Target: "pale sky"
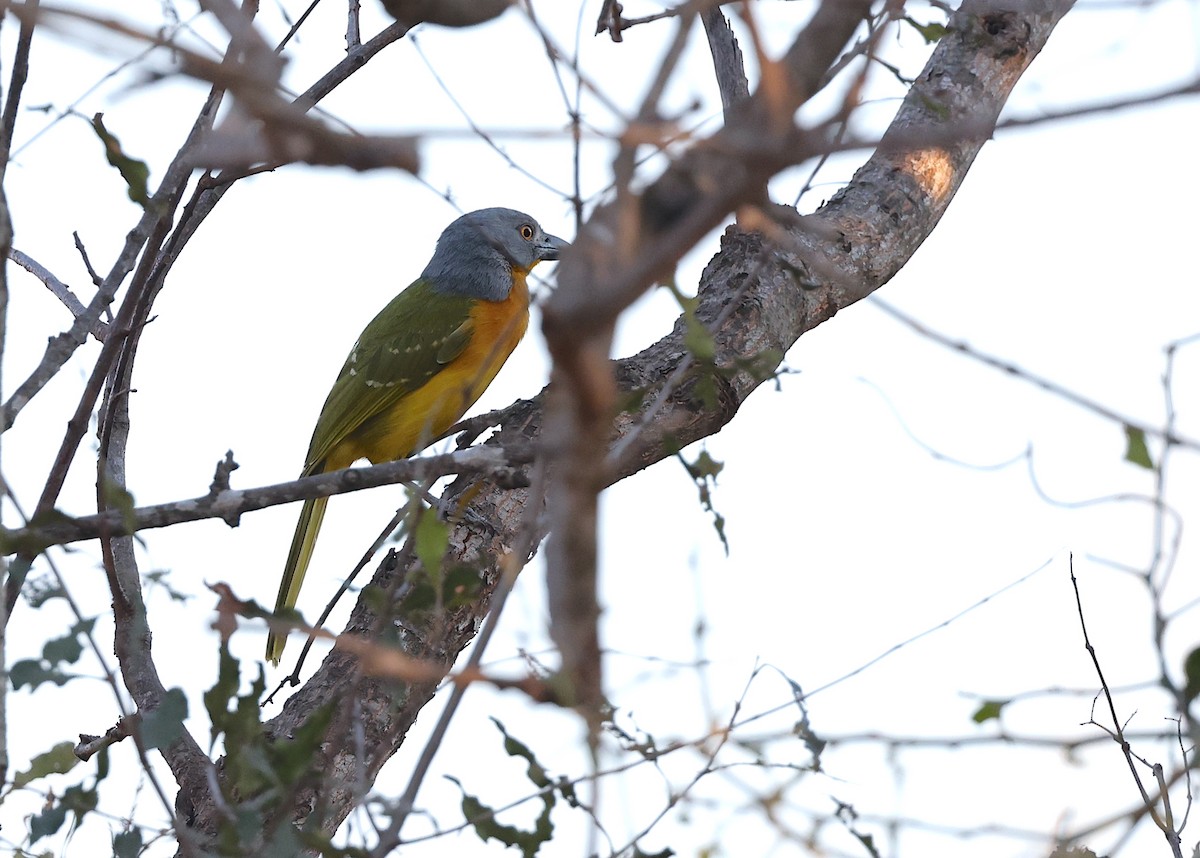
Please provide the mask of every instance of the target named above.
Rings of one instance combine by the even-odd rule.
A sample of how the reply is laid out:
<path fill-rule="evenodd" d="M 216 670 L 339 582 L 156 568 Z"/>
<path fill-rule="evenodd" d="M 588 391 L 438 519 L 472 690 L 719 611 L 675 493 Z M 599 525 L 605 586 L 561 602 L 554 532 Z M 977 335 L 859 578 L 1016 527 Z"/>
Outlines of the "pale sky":
<path fill-rule="evenodd" d="M 1156 676 L 1145 589 L 1102 561 L 1142 568 L 1152 551 L 1151 508 L 1144 500 L 1085 501 L 1153 493 L 1153 474 L 1125 462 L 1122 427 L 921 338 L 866 301 L 811 332 L 788 354 L 780 392 L 765 384 L 706 449 L 724 465 L 713 500 L 727 521 L 728 558 L 680 465 L 666 461 L 604 494 L 602 574 L 606 684 L 622 727 L 666 741 L 696 738 L 728 718 L 741 695 L 743 717 L 788 704 L 792 680 L 807 691 L 828 685 L 994 593 L 994 599 L 806 702 L 817 735 L 985 736 L 997 731 L 969 720 L 979 700 L 1058 686 L 1090 693 L 1024 700 L 1005 711 L 1003 727 L 1020 736 L 1087 737 L 1095 674 L 1083 648 L 1066 559 L 1073 551 L 1093 642 L 1114 688 Z M 933 328 L 1154 427 L 1163 423 L 1163 346 L 1200 331 L 1193 248 L 1196 234 L 1195 99 L 999 133 L 984 149 L 938 230 L 879 296 Z M 239 183 L 195 237 L 165 287 L 139 353 L 128 486 L 142 505 L 203 494 L 227 448 L 240 463 L 233 485 L 246 488 L 294 478 L 326 391 L 361 326 L 424 266 L 439 232 L 459 211 L 408 175 L 289 167 Z M 535 31 L 519 12 L 463 34 L 424 28 L 383 52 L 323 105 L 358 131 L 431 134 L 421 178 L 466 210 L 499 204 L 529 211 L 550 232 L 570 238 L 571 147 L 561 133 L 568 118 Z M 781 825 L 804 834 L 840 800 L 854 805 L 886 856 L 1044 856 L 1048 842 L 989 834 L 962 841 L 939 827 L 1068 831 L 1135 805 L 1137 793 L 1116 746 L 1100 744 L 1077 755 L 1009 748 L 905 750 L 891 761 L 877 744 L 827 750 L 823 770 L 790 786 Z M 171 586 L 196 597 L 182 605 L 149 590 L 156 653 L 165 684 L 188 690 L 192 730 L 203 744 L 209 731 L 200 696 L 216 675 L 210 582 L 227 581 L 241 597 L 272 603 L 297 510 L 291 506 L 246 515 L 237 529 L 212 521 L 143 534 L 142 570 L 169 569 Z M 1172 86 L 1198 73 L 1196 5 L 1170 0 L 1148 8 L 1084 3 L 1067 16 L 1008 104 L 1015 118 Z M 138 215 L 84 119 L 65 118 L 17 153 L 5 183 L 20 248 L 90 298 L 70 232 L 77 229 L 101 271 Z M 557 775 L 587 772 L 580 725 L 571 715 L 485 688 L 472 688 L 418 800 L 445 826 L 461 820 L 451 773 L 489 804 L 502 805 L 532 791 L 486 716 L 495 715 Z M 753 811 L 751 795 L 790 776 L 743 767 L 709 777 L 640 844 L 689 856 L 716 839 L 730 855 L 809 855 Z M 107 127 L 160 178 L 204 96 L 201 86 L 175 81 L 131 88 L 125 75 L 80 99 L 79 114 L 104 111 Z M 612 101 L 631 112 L 675 25 L 664 21 L 631 31 L 622 45 L 589 35 L 599 4 L 548 6 L 541 19 L 568 52 L 580 17 L 581 65 Z M 106 730 L 118 716 L 109 691 L 89 681 L 9 695 L 9 739 L 15 771 L 56 742 Z M 84 348 L 3 437 L 2 472 L 26 510 L 32 507 L 97 348 Z M 299 607 L 311 618 L 403 498 L 400 488 L 334 498 Z M 599 810 L 616 848 L 626 844 L 705 763 L 687 750 L 605 782 Z M 128 54 L 47 36 L 36 41 L 25 106 L 71 104 Z M 69 315 L 33 278 L 11 265 L 5 399 Z M 539 560 L 523 573 L 486 660 L 498 674 L 521 675 L 520 647 L 551 666 Z M 344 7 L 327 2 L 304 32 L 286 79 L 301 89 L 337 60 Z M 491 409 L 540 391 L 549 373 L 535 319 L 530 334 L 474 411 Z M 692 123 L 719 121 L 719 105 L 699 33 L 668 101 Z M 637 303 L 621 321 L 616 357 L 663 336 L 678 311 L 663 291 Z M 54 555 L 86 610 L 103 616 L 109 604 L 94 543 Z M 1177 353 L 1173 391 L 1180 435 L 1200 439 L 1200 343 Z M 36 612 L 22 604 L 10 627 L 10 664 L 70 627 L 61 603 Z M 786 737 L 799 712 L 792 706 L 734 732 L 745 741 L 772 738 L 770 761 L 808 764 L 802 743 Z M 1168 500 L 1187 523 L 1200 515 L 1200 456 L 1176 450 L 1168 477 Z M 396 796 L 442 704 L 433 701 L 376 787 Z M 1171 711 L 1164 694 L 1146 691 L 1117 697 L 1131 730 L 1157 731 Z M 1185 536 L 1164 601 L 1173 610 L 1200 597 L 1196 550 Z M 805 3 L 756 3 L 770 51 L 790 42 Z M 512 169 L 468 131 L 415 46 L 470 115 L 551 191 Z M 598 136 L 583 147 L 583 191 L 591 206 L 607 183 L 613 144 Z M 544 857 L 584 855 L 587 819 L 563 807 Z M 102 808 L 129 814 L 133 750 L 117 746 Z M 59 505 L 86 515 L 95 490 L 89 437 Z M 833 193 L 866 155 L 832 158 L 800 205 L 807 212 Z M 405 849 L 405 855 L 501 855 L 470 832 Z M 60 834 L 34 847 L 84 856 L 105 848 L 104 824 L 91 819 L 68 847 Z M 886 123 L 904 89 L 880 69 L 865 122 Z M 908 28 L 888 42 L 889 58 L 914 75 L 928 52 Z M 1166 636 L 1172 670 L 1197 641 L 1191 609 Z M 717 245 L 713 236 L 681 262 L 676 282 L 690 292 Z M 233 641 L 246 672 L 261 657 L 266 630 L 247 625 Z M 38 799 L 18 794 L 0 807 L 4 836 L 12 837 Z M 1160 835 L 1144 823 L 1121 855 L 1169 855 Z M 811 164 L 776 181 L 776 201 L 792 201 Z M 865 854 L 832 822 L 823 842 L 838 854 Z M 16 148 L 50 121 L 30 111 L 18 123 Z M 1153 762 L 1177 763 L 1178 750 L 1147 743 L 1136 749 Z M 128 21 L 157 22 L 158 2 L 127 6 Z M 586 117 L 603 132 L 620 125 L 592 99 Z M 890 839 L 883 816 L 929 822 Z M 163 811 L 143 794 L 138 819 L 161 825 Z M 362 13 L 368 37 L 386 23 L 373 3 Z M 0 35 L 7 69 L 16 28 L 7 22 Z M 261 14 L 272 38 L 283 32 L 275 7 Z M 1110 832 L 1088 844 L 1101 854 L 1113 844 Z M 541 804 L 503 821 L 528 823 Z M 53 783 L 77 783 L 88 765 Z M 630 17 L 659 8 L 628 3 Z M 935 459 L 922 445 L 970 466 Z M 429 828 L 412 818 L 409 837 Z"/>

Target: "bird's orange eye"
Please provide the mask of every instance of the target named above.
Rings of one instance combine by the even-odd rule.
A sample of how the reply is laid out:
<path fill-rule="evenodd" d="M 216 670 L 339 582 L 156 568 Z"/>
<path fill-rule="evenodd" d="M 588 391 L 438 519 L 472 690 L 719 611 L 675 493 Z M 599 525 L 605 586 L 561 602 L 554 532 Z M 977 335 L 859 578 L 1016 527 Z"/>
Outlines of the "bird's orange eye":
<path fill-rule="evenodd" d="M 521 226 L 519 231 L 522 238 L 528 241 L 533 239 L 534 233 L 534 228 L 527 224 Z"/>

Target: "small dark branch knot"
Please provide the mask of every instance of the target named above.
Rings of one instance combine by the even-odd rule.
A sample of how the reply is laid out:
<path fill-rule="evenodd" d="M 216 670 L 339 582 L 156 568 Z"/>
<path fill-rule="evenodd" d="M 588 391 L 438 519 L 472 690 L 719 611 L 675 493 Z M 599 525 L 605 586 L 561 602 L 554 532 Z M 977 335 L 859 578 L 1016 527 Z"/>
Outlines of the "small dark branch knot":
<path fill-rule="evenodd" d="M 998 59 L 1004 60 L 1023 55 L 1028 47 L 1028 40 L 1031 34 L 1030 23 L 1021 21 L 1011 12 L 996 12 L 982 17 L 981 26 L 984 33 L 995 41 L 992 54 Z"/>
<path fill-rule="evenodd" d="M 695 202 L 700 195 L 694 176 L 688 175 L 685 179 L 679 172 L 671 172 L 658 181 L 642 198 L 641 214 L 643 226 L 651 230 L 664 231 L 669 229 L 694 208 Z"/>
<path fill-rule="evenodd" d="M 227 450 L 224 459 L 218 462 L 215 470 L 214 477 L 207 496 L 207 500 L 214 501 L 223 492 L 230 490 L 230 474 L 240 466 L 234 461 L 232 450 Z"/>
<path fill-rule="evenodd" d="M 985 31 L 992 36 L 999 36 L 1007 27 L 1007 23 L 1006 16 L 1001 14 L 994 14 L 983 17 L 983 26 Z"/>
<path fill-rule="evenodd" d="M 531 483 L 527 469 L 521 468 L 505 468 L 494 471 L 491 475 L 492 480 L 496 486 L 506 490 L 510 490 L 529 487 Z"/>

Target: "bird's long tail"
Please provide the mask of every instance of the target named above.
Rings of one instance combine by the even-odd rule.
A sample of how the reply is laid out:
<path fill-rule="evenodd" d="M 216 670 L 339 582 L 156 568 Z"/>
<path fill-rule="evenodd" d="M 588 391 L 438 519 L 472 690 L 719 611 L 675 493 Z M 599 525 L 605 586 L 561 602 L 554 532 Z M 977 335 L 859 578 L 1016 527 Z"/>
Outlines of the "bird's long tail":
<path fill-rule="evenodd" d="M 326 509 L 328 497 L 305 500 L 297 523 L 275 605 L 275 614 L 294 607 L 309 564 Z M 286 641 L 286 635 L 270 630 L 266 653 L 269 660 L 276 666 L 280 661 Z"/>

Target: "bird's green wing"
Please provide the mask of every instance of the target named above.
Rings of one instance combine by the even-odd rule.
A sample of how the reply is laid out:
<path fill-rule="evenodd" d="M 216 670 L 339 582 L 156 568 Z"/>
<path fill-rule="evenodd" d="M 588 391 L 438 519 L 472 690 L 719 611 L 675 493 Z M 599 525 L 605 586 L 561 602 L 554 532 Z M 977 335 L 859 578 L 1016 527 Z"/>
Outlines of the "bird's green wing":
<path fill-rule="evenodd" d="M 305 474 L 319 472 L 330 453 L 365 422 L 389 409 L 405 396 L 424 385 L 447 363 L 459 354 L 469 342 L 473 325 L 469 315 L 475 299 L 436 293 L 427 281 L 418 280 L 398 295 L 366 326 L 343 366 L 326 400 L 314 431 L 306 461 Z"/>
<path fill-rule="evenodd" d="M 468 317 L 463 323 L 456 328 L 448 335 L 442 339 L 435 356 L 437 364 L 445 366 L 462 354 L 474 334 L 475 328 L 474 321 Z"/>

